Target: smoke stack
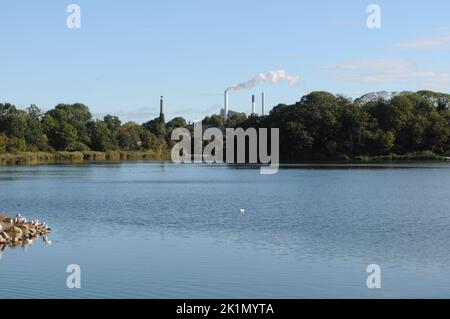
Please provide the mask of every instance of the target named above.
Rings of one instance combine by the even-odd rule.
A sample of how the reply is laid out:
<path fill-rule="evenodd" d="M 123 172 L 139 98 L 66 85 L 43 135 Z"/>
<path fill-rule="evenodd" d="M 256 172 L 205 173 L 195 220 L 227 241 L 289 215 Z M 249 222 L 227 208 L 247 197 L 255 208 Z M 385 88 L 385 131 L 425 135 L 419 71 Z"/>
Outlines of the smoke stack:
<path fill-rule="evenodd" d="M 227 120 L 228 118 L 229 109 L 228 106 L 228 90 L 226 90 L 224 94 L 224 119 Z"/>
<path fill-rule="evenodd" d="M 252 113 L 253 115 L 256 114 L 256 106 L 255 99 L 255 95 L 252 95 Z"/>
<path fill-rule="evenodd" d="M 265 114 L 265 94 L 266 93 L 262 92 L 262 103 L 261 101 L 262 105 L 262 113 L 261 113 L 263 117 Z"/>
<path fill-rule="evenodd" d="M 160 98 L 160 114 L 161 116 L 164 112 L 163 113 L 164 109 L 163 111 L 164 105 L 164 98 L 162 95 Z"/>

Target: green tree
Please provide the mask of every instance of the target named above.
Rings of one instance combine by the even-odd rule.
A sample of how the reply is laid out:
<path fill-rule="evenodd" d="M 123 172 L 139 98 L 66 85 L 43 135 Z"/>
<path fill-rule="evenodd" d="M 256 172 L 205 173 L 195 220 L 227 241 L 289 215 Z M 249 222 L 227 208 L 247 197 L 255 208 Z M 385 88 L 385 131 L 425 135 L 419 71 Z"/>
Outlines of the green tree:
<path fill-rule="evenodd" d="M 204 118 L 202 122 L 205 126 L 206 125 L 214 127 L 219 127 L 224 126 L 225 121 L 223 116 L 219 115 L 212 115 Z"/>
<path fill-rule="evenodd" d="M 57 144 L 61 150 L 74 151 L 79 150 L 78 143 L 78 137 L 76 128 L 71 125 L 67 123 L 62 123 L 61 125 L 56 132 L 56 140 Z"/>
<path fill-rule="evenodd" d="M 108 128 L 111 132 L 115 134 L 120 128 L 122 123 L 121 123 L 120 119 L 117 116 L 107 115 L 104 118 L 104 122 L 105 122 Z"/>
<path fill-rule="evenodd" d="M 126 122 L 120 129 L 117 137 L 118 139 L 119 147 L 124 150 L 135 151 L 140 150 L 142 145 L 142 141 L 140 139 L 142 128 L 143 127 L 133 122 Z"/>
<path fill-rule="evenodd" d="M 10 137 L 24 138 L 27 128 L 27 121 L 26 117 L 27 115 L 25 111 L 19 110 L 12 104 L 7 103 L 5 104 L 0 104 L 0 132 L 3 132 Z"/>
<path fill-rule="evenodd" d="M 48 150 L 48 141 L 47 137 L 44 133 L 42 125 L 42 119 L 43 115 L 41 110 L 35 105 L 31 105 L 27 110 L 27 118 L 26 116 L 27 128 L 25 134 L 26 143 L 35 146 L 40 150 Z"/>
<path fill-rule="evenodd" d="M 143 127 L 152 133 L 159 137 L 164 137 L 166 134 L 166 126 L 163 120 L 162 122 L 160 117 L 159 117 L 157 118 L 156 118 L 143 124 Z"/>
<path fill-rule="evenodd" d="M 11 137 L 7 140 L 6 151 L 9 153 L 16 153 L 25 152 L 26 150 L 26 142 L 24 138 L 12 137 Z"/>
<path fill-rule="evenodd" d="M 360 105 L 351 103 L 341 107 L 339 111 L 338 118 L 339 125 L 338 138 L 339 148 L 341 153 L 353 157 L 360 154 L 365 142 L 365 138 L 367 134 L 367 124 L 369 115 L 363 110 Z"/>
<path fill-rule="evenodd" d="M 144 150 L 151 150 L 156 151 L 160 148 L 161 144 L 160 140 L 157 137 L 157 136 L 147 130 L 143 129 L 145 130 L 142 130 L 140 138 L 142 142 L 142 145 L 141 145 Z"/>
<path fill-rule="evenodd" d="M 294 106 L 293 114 L 293 120 L 296 120 L 303 124 L 305 128 L 314 141 L 311 150 L 314 157 L 334 156 L 337 151 L 337 144 L 336 139 L 339 128 L 338 117 L 338 111 L 339 103 L 335 96 L 327 92 L 313 92 L 301 98 L 301 101 Z"/>
<path fill-rule="evenodd" d="M 53 128 L 60 134 L 62 132 L 75 130 L 76 139 L 75 144 L 81 145 L 79 144 L 90 145 L 90 139 L 88 127 L 88 123 L 92 121 L 92 116 L 87 106 L 79 103 L 75 104 L 60 104 L 45 114 L 51 116 L 55 121 L 57 125 Z M 58 149 L 59 149 L 60 145 L 51 145 Z M 58 134 L 55 132 L 50 132 L 50 135 Z M 52 143 L 53 137 L 52 139 L 49 135 L 49 139 Z M 58 136 L 59 142 L 61 141 L 61 136 Z M 68 125 L 71 129 L 66 129 Z"/>
<path fill-rule="evenodd" d="M 0 154 L 1 154 L 6 152 L 7 138 L 5 134 L 1 133 L 0 134 Z"/>
<path fill-rule="evenodd" d="M 112 132 L 106 123 L 98 120 L 91 124 L 91 147 L 93 150 L 100 151 L 117 150 L 118 146 Z"/>
<path fill-rule="evenodd" d="M 227 127 L 236 127 L 241 126 L 241 124 L 245 122 L 247 118 L 246 115 L 238 113 L 237 114 L 233 114 L 225 123 Z"/>

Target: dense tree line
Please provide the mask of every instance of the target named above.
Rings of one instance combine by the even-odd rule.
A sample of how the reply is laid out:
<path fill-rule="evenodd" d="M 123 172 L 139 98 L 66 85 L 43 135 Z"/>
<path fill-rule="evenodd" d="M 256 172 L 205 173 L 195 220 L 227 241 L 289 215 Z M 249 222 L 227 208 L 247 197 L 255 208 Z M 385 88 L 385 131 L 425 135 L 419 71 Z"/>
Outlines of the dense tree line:
<path fill-rule="evenodd" d="M 13 153 L 29 151 L 44 151 L 48 152 L 59 151 L 108 151 L 112 150 L 137 151 L 143 151 L 150 150 L 157 151 L 165 148 L 168 135 L 175 126 L 187 126 L 183 119 L 177 118 L 167 123 L 160 117 L 142 125 L 132 122 L 122 123 L 118 117 L 110 115 L 105 116 L 103 120 L 93 119 L 88 107 L 82 104 L 61 104 L 47 112 L 42 112 L 37 106 L 33 105 L 25 110 L 21 110 L 10 104 L 0 104 L 0 153 Z"/>
<path fill-rule="evenodd" d="M 428 91 L 419 92 L 385 93 L 369 93 L 355 100 L 326 92 L 312 92 L 293 105 L 278 104 L 266 117 L 253 116 L 247 117 L 241 115 L 233 116 L 225 124 L 230 127 L 263 127 L 280 129 L 280 155 L 282 159 L 291 161 L 302 160 L 351 159 L 392 154 L 405 154 L 429 152 L 439 155 L 450 156 L 450 95 Z M 217 116 L 205 118 L 204 123 L 215 126 L 220 125 L 223 119 Z"/>
<path fill-rule="evenodd" d="M 439 155 L 450 156 L 450 95 L 428 91 L 393 93 L 369 93 L 355 100 L 326 92 L 312 92 L 293 105 L 278 104 L 267 116 L 247 116 L 240 114 L 234 115 L 225 122 L 222 116 L 216 115 L 206 117 L 203 121 L 204 125 L 219 127 L 263 127 L 280 129 L 280 157 L 285 160 L 332 159 L 350 159 L 360 157 L 393 154 L 403 154 L 430 151 Z M 179 127 L 190 127 L 183 118 L 177 117 L 166 123 L 163 115 L 141 125 L 133 122 L 122 123 L 118 116 L 106 115 L 103 120 L 93 119 L 88 107 L 82 104 L 61 104 L 46 113 L 34 105 L 25 110 L 21 110 L 10 104 L 0 104 L 0 153 L 32 151 L 98 151 L 121 150 L 131 151 L 160 150 L 168 150 L 174 142 L 170 140 L 172 129 Z"/>

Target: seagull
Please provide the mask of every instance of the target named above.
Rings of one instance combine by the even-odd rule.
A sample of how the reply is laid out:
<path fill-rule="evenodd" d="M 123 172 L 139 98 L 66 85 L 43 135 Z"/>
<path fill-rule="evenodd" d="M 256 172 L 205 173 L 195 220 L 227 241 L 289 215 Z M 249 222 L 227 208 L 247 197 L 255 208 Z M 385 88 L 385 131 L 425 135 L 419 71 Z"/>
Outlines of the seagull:
<path fill-rule="evenodd" d="M 240 208 L 241 215 L 242 214 L 246 213 L 245 212 L 245 209 L 244 208 Z"/>

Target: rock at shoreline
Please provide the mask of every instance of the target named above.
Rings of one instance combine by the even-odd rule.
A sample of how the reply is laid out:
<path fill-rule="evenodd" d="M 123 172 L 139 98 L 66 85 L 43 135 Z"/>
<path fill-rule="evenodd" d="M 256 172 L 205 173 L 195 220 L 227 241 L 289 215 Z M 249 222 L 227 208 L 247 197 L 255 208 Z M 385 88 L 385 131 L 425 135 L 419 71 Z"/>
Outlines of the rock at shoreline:
<path fill-rule="evenodd" d="M 15 217 L 10 217 L 4 214 L 0 214 L 0 250 L 3 251 L 7 247 L 13 247 L 22 246 L 30 244 L 41 236 L 46 244 L 51 244 L 51 241 L 47 237 L 51 230 L 46 223 L 35 220 L 28 221 L 28 220 L 19 214 Z"/>

